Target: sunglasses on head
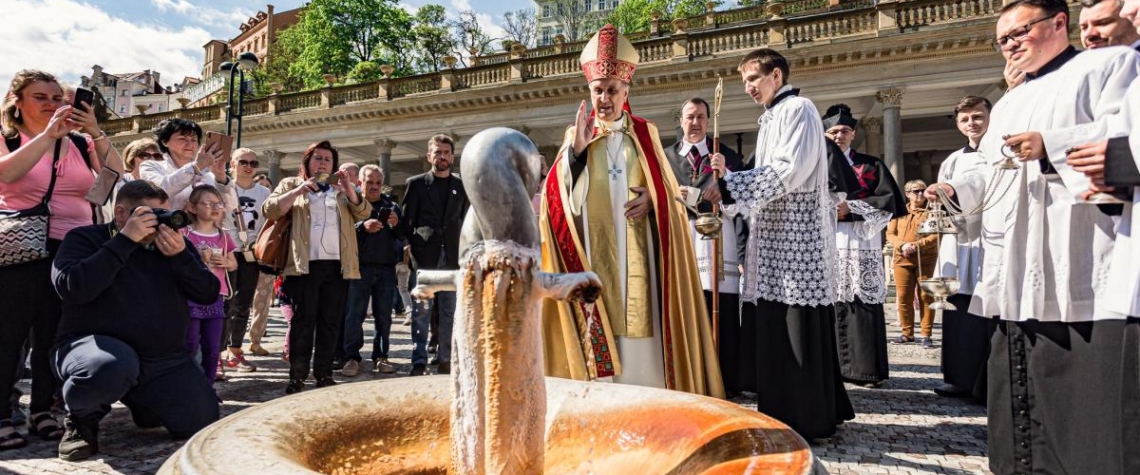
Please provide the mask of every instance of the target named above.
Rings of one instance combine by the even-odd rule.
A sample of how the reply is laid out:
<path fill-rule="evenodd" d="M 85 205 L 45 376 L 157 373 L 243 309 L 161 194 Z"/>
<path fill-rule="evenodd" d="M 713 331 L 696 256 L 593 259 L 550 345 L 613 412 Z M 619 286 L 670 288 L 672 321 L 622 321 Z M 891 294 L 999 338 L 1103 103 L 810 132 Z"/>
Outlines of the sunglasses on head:
<path fill-rule="evenodd" d="M 238 160 L 239 167 L 240 166 L 247 166 L 253 168 L 258 168 L 260 164 L 259 161 L 255 160 L 250 161 L 246 160 Z"/>

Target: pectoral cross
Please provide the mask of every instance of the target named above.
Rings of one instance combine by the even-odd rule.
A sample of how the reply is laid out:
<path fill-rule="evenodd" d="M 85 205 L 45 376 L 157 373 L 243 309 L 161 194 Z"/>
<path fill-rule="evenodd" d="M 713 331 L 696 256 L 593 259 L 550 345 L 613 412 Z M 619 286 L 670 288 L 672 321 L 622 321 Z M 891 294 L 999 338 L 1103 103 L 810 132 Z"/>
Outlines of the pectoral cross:
<path fill-rule="evenodd" d="M 617 164 L 611 164 L 611 169 L 610 167 L 608 171 L 611 178 L 611 181 L 615 181 L 622 172 L 617 166 Z"/>

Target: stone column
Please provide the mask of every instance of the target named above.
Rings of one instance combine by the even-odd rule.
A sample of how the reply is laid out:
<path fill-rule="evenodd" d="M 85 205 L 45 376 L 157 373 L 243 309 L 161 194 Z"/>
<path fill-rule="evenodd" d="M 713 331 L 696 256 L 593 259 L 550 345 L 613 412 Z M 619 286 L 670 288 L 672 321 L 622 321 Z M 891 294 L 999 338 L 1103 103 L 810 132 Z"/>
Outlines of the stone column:
<path fill-rule="evenodd" d="M 862 128 L 863 137 L 861 149 L 864 153 L 878 157 L 883 157 L 883 152 L 882 148 L 883 142 L 883 117 L 864 117 L 859 121 Z"/>
<path fill-rule="evenodd" d="M 883 107 L 883 159 L 898 183 L 905 183 L 906 179 L 904 172 L 903 159 L 901 120 L 901 103 L 903 92 L 900 88 L 888 88 L 878 92 L 876 97 Z"/>
<path fill-rule="evenodd" d="M 384 176 L 384 185 L 390 185 L 391 181 L 391 161 L 393 149 L 398 144 L 394 141 L 389 139 L 378 139 L 373 142 L 378 147 L 378 159 L 377 163 L 383 172 Z"/>
<path fill-rule="evenodd" d="M 263 152 L 263 154 L 266 158 L 268 163 L 268 175 L 275 188 L 282 178 L 282 173 L 281 162 L 285 155 L 285 152 L 280 152 L 274 149 L 268 149 Z"/>

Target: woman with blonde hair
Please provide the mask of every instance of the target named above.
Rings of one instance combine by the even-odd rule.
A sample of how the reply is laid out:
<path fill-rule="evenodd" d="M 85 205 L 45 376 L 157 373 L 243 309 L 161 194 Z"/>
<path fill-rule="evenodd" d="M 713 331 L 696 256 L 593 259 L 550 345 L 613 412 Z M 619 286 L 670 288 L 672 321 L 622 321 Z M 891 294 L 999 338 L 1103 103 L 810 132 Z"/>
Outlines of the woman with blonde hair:
<path fill-rule="evenodd" d="M 0 144 L 0 216 L 6 220 L 28 215 L 44 203 L 50 208 L 45 246 L 48 255 L 33 260 L 0 254 L 0 295 L 0 402 L 0 451 L 26 446 L 27 442 L 11 421 L 10 397 L 24 341 L 32 334 L 32 388 L 28 433 L 50 440 L 59 440 L 65 432 L 50 412 L 57 384 L 49 362 L 49 355 L 62 312 L 61 301 L 52 284 L 52 258 L 67 233 L 77 227 L 93 224 L 96 211 L 85 197 L 95 182 L 95 174 L 105 166 L 119 173 L 123 170 L 122 160 L 98 125 L 92 105 L 85 103 L 76 108 L 68 103 L 68 95 L 55 76 L 39 70 L 21 70 L 14 76 L 0 112 L 3 140 Z M 30 228 L 26 225 L 6 232 L 27 234 Z"/>
<path fill-rule="evenodd" d="M 140 172 L 140 167 L 141 163 L 149 160 L 163 160 L 163 155 L 158 146 L 157 142 L 150 138 L 144 138 L 133 141 L 124 148 L 123 155 L 125 163 L 125 169 L 127 173 L 124 177 L 124 181 L 136 180 L 141 179 Z"/>

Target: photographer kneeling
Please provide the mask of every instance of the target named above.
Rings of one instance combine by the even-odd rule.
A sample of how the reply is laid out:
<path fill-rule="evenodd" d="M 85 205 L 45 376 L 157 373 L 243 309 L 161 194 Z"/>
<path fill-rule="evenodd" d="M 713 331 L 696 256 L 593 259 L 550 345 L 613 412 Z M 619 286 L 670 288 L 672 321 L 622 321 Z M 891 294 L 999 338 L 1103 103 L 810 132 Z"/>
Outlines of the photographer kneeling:
<path fill-rule="evenodd" d="M 66 433 L 59 446 L 60 459 L 79 460 L 98 453 L 98 425 L 115 401 L 122 401 L 130 410 L 135 424 L 143 428 L 165 426 L 173 438 L 187 438 L 219 418 L 219 409 L 215 394 L 185 348 L 184 340 L 190 319 L 187 300 L 203 304 L 215 302 L 219 292 L 219 281 L 206 267 L 196 251 L 172 225 L 187 225 L 185 214 L 161 219 L 153 210 L 167 207 L 168 195 L 161 187 L 142 180 L 125 183 L 116 196 L 113 224 L 78 227 L 66 236 L 54 261 L 53 282 L 63 301 L 62 319 L 50 359 L 61 382 L 67 410 Z"/>

